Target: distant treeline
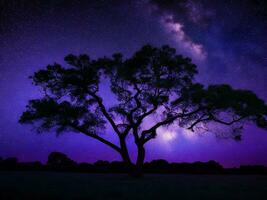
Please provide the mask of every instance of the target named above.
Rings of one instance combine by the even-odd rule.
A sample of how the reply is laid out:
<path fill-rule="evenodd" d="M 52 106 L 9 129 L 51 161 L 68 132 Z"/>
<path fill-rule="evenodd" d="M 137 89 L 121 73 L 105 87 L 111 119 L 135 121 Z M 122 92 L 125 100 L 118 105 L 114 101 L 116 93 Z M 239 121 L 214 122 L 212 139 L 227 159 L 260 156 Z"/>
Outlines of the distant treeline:
<path fill-rule="evenodd" d="M 69 158 L 65 154 L 58 152 L 53 152 L 48 156 L 48 160 L 45 165 L 38 161 L 34 162 L 18 162 L 18 158 L 12 158 L 2 159 L 0 156 L 0 170 L 41 171 L 54 171 L 73 172 L 96 173 L 128 173 L 128 167 L 123 162 L 117 161 L 112 161 L 112 162 L 100 160 L 92 164 L 88 163 L 77 163 Z M 198 174 L 267 174 L 267 167 L 260 165 L 241 166 L 238 168 L 223 168 L 218 162 L 214 161 L 203 162 L 185 163 L 170 163 L 165 160 L 159 159 L 161 160 L 154 160 L 150 162 L 146 162 L 143 169 L 145 173 L 163 173 Z"/>

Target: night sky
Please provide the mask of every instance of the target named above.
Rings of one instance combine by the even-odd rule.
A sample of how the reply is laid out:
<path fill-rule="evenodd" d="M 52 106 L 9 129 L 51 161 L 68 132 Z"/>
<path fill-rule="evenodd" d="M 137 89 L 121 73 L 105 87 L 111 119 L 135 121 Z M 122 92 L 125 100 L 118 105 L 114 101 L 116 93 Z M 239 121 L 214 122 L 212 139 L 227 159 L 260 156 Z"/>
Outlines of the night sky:
<path fill-rule="evenodd" d="M 149 43 L 156 46 L 167 44 L 177 49 L 178 53 L 191 57 L 194 63 L 198 65 L 199 73 L 196 80 L 205 84 L 214 83 L 229 83 L 235 88 L 244 88 L 252 90 L 261 98 L 267 101 L 267 3 L 263 0 L 150 0 L 101 0 L 97 1 L 67 0 L 0 0 L 0 156 L 4 158 L 14 156 L 23 161 L 39 160 L 45 162 L 50 151 L 59 151 L 65 153 L 78 162 L 93 162 L 100 159 L 107 160 L 118 160 L 121 156 L 108 147 L 81 134 L 69 133 L 56 137 L 54 133 L 37 134 L 30 126 L 20 125 L 18 121 L 20 115 L 24 110 L 29 99 L 38 98 L 41 90 L 31 85 L 31 80 L 27 78 L 35 71 L 55 62 L 63 64 L 63 57 L 70 53 L 77 54 L 85 53 L 94 58 L 111 55 L 116 52 L 122 52 L 126 57 L 130 56 L 143 45 Z M 267 165 L 267 133 L 249 124 L 244 130 L 242 142 L 217 138 L 212 134 L 199 135 L 180 129 L 160 130 L 158 137 L 147 145 L 147 160 L 156 159 L 165 159 L 171 162 L 186 162 L 216 160 L 227 167 L 248 164 L 262 164 Z M 106 98 L 103 102 L 107 105 L 112 102 L 105 90 L 109 87 L 103 83 L 102 92 Z M 135 148 L 131 148 L 133 158 Z M 129 138 L 129 144 L 133 138 Z"/>

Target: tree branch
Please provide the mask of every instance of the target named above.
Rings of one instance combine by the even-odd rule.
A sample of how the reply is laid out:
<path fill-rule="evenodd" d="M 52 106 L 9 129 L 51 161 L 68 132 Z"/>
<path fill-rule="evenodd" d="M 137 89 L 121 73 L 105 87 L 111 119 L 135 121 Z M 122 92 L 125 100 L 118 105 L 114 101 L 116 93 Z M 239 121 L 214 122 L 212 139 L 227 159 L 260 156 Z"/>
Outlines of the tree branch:
<path fill-rule="evenodd" d="M 157 110 L 158 106 L 154 105 L 152 109 L 151 109 L 147 112 L 143 113 L 142 115 L 138 117 L 136 122 L 134 122 L 133 117 L 133 113 L 138 110 L 138 109 L 142 107 L 142 104 L 138 98 L 138 95 L 141 94 L 142 90 L 139 88 L 138 87 L 136 83 L 134 83 L 134 87 L 137 92 L 136 93 L 134 96 L 135 101 L 137 106 L 135 108 L 131 110 L 129 114 L 128 119 L 132 125 L 134 127 L 138 127 L 142 122 L 144 118 L 145 118 L 151 114 L 155 111 Z"/>
<path fill-rule="evenodd" d="M 145 135 L 154 131 L 161 126 L 166 125 L 172 123 L 172 122 L 180 117 L 179 115 L 175 115 L 175 116 L 168 118 L 160 122 L 159 122 L 150 128 L 150 129 L 142 131 L 142 135 Z"/>
<path fill-rule="evenodd" d="M 125 130 L 124 135 L 125 137 L 128 134 L 131 129 L 133 129 L 133 133 L 135 140 L 136 143 L 139 143 L 139 138 L 137 129 L 137 125 L 134 121 L 133 116 L 134 112 L 138 110 L 142 105 L 139 99 L 138 98 L 139 94 L 141 94 L 141 90 L 138 87 L 136 83 L 134 83 L 134 87 L 137 92 L 135 93 L 134 97 L 133 97 L 136 103 L 136 107 L 129 112 L 130 113 L 126 115 L 128 120 L 130 124 L 130 126 Z"/>
<path fill-rule="evenodd" d="M 137 127 L 139 127 L 145 117 L 149 116 L 151 114 L 155 111 L 157 110 L 158 106 L 154 105 L 152 109 L 148 110 L 150 111 L 144 113 L 138 117 L 136 123 L 133 119 L 133 113 L 138 110 L 138 109 L 142 107 L 142 104 L 138 98 L 139 94 L 141 94 L 142 90 L 139 88 L 138 87 L 136 83 L 134 83 L 134 87 L 137 92 L 136 93 L 133 97 L 136 103 L 136 107 L 130 111 L 129 115 L 127 115 L 127 117 L 131 126 L 129 130 L 131 129 L 131 128 L 133 129 L 133 133 L 135 140 L 136 143 L 139 143 L 140 141 L 140 139 L 138 133 Z M 127 135 L 129 131 L 126 133 Z"/>
<path fill-rule="evenodd" d="M 144 138 L 142 138 L 142 140 L 143 144 L 144 144 L 150 140 L 156 137 L 156 130 L 153 130 L 148 137 Z M 143 135 L 142 134 L 142 136 L 143 136 Z"/>
<path fill-rule="evenodd" d="M 138 87 L 136 83 L 134 83 L 134 87 L 137 92 L 136 93 L 133 98 L 134 98 L 135 101 L 137 106 L 136 105 L 136 109 L 135 107 L 131 112 L 132 115 L 137 109 L 139 109 L 142 105 L 139 99 L 138 98 L 138 97 L 141 93 L 142 92 Z"/>
<path fill-rule="evenodd" d="M 117 126 L 110 115 L 109 114 L 106 109 L 103 103 L 102 104 L 102 99 L 94 93 L 89 93 L 97 102 L 103 114 L 109 122 L 118 136 L 119 136 L 120 138 L 121 134 Z"/>
<path fill-rule="evenodd" d="M 156 106 L 155 106 L 147 112 L 142 115 L 138 118 L 137 123 L 139 125 L 142 123 L 143 119 L 150 115 L 151 114 L 155 111 L 156 111 L 158 107 Z"/>
<path fill-rule="evenodd" d="M 242 120 L 243 119 L 247 117 L 245 116 L 243 116 L 237 119 L 233 119 L 232 121 L 227 122 L 219 119 L 214 116 L 215 115 L 210 114 L 211 119 L 215 121 L 216 122 L 226 125 L 231 125 Z"/>
<path fill-rule="evenodd" d="M 202 115 L 202 116 L 190 125 L 187 129 L 188 129 L 194 132 L 194 127 L 198 124 L 200 123 L 208 120 L 211 119 L 209 116 L 207 118 L 203 118 L 207 115 L 205 114 Z"/>
<path fill-rule="evenodd" d="M 99 141 L 102 142 L 102 143 L 107 145 L 115 150 L 120 153 L 121 153 L 121 148 L 109 141 L 95 134 L 93 134 L 76 125 L 72 125 L 74 124 L 70 125 L 71 127 L 80 132 Z"/>
<path fill-rule="evenodd" d="M 142 131 L 141 136 L 141 141 L 142 139 L 143 143 L 145 143 L 151 139 L 155 137 L 156 133 L 156 130 L 160 127 L 171 123 L 177 119 L 180 118 L 189 116 L 194 114 L 200 111 L 201 110 L 203 109 L 201 108 L 200 108 L 196 109 L 196 110 L 189 113 L 180 113 L 171 117 L 167 118 L 164 120 L 160 122 L 159 122 L 153 126 L 149 129 Z M 150 137 L 149 135 L 146 139 L 145 136 L 150 133 Z M 147 139 L 148 138 L 150 139 Z"/>

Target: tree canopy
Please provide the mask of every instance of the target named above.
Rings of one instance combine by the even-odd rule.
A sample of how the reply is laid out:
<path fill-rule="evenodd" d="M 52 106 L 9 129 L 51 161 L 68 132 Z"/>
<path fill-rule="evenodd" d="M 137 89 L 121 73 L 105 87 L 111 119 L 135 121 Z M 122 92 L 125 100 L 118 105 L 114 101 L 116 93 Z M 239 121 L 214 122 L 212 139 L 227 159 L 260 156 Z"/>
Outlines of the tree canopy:
<path fill-rule="evenodd" d="M 64 58 L 68 66 L 64 67 L 56 63 L 36 72 L 31 77 L 34 85 L 39 86 L 43 89 L 43 98 L 30 100 L 25 112 L 21 115 L 20 123 L 35 123 L 40 131 L 46 131 L 54 128 L 58 134 L 67 131 L 73 131 L 82 133 L 95 139 L 111 147 L 122 155 L 123 160 L 131 163 L 125 140 L 128 135 L 132 135 L 137 146 L 138 154 L 136 164 L 142 165 L 145 154 L 144 144 L 156 137 L 158 128 L 174 124 L 193 131 L 201 126 L 210 123 L 216 123 L 234 127 L 230 135 L 235 139 L 240 139 L 244 123 L 251 122 L 263 129 L 267 129 L 267 105 L 251 91 L 238 89 L 234 89 L 227 84 L 206 86 L 195 82 L 194 77 L 198 73 L 196 65 L 192 63 L 191 59 L 177 54 L 175 49 L 166 45 L 159 48 L 149 45 L 145 45 L 130 58 L 123 58 L 122 54 L 118 53 L 108 57 L 93 59 L 86 55 L 69 55 Z M 115 95 L 116 99 L 113 106 L 107 107 L 99 93 L 100 83 L 109 80 L 110 91 Z M 105 129 L 107 122 L 112 128 L 114 133 L 118 136 L 120 143 L 115 144 L 103 138 L 100 133 Z M 159 116 L 149 128 L 143 128 L 144 121 L 154 115 Z"/>

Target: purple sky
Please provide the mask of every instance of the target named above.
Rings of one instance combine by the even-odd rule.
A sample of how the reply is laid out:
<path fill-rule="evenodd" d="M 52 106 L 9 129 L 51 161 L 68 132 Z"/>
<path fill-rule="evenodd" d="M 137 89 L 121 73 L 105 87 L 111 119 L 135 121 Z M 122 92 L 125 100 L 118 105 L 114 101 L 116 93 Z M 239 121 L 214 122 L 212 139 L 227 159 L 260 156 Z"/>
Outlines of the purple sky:
<path fill-rule="evenodd" d="M 186 0 L 169 1 L 155 0 L 126 1 L 118 0 L 86 1 L 73 1 L 69 0 L 47 1 L 35 0 L 31 1 L 23 0 L 14 1 L 0 0 L 0 130 L 0 156 L 5 157 L 15 156 L 24 161 L 38 160 L 46 161 L 47 155 L 52 151 L 60 151 L 68 154 L 71 158 L 80 162 L 91 162 L 101 159 L 115 160 L 120 158 L 113 150 L 80 134 L 67 133 L 57 138 L 54 133 L 38 135 L 29 127 L 18 124 L 18 119 L 29 99 L 37 98 L 39 94 L 38 88 L 33 87 L 28 77 L 35 71 L 55 62 L 63 63 L 64 56 L 70 53 L 75 54 L 85 53 L 94 58 L 119 52 L 129 56 L 147 42 L 157 46 L 168 44 L 176 48 L 178 52 L 192 58 L 199 68 L 199 73 L 197 80 L 205 84 L 212 83 L 229 83 L 235 88 L 244 88 L 252 90 L 260 97 L 267 101 L 267 53 L 267 5 L 263 1 L 241 0 L 232 1 Z M 147 146 L 147 160 L 163 158 L 169 161 L 186 162 L 215 160 L 228 167 L 243 164 L 262 164 L 267 165 L 267 133 L 253 126 L 249 126 L 244 130 L 242 142 L 218 139 L 212 134 L 201 136 L 181 131 L 168 131 L 165 137 L 161 134 Z M 133 153 L 135 148 L 130 148 Z M 129 144 L 133 138 L 129 138 Z"/>

